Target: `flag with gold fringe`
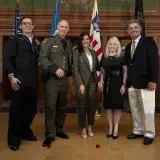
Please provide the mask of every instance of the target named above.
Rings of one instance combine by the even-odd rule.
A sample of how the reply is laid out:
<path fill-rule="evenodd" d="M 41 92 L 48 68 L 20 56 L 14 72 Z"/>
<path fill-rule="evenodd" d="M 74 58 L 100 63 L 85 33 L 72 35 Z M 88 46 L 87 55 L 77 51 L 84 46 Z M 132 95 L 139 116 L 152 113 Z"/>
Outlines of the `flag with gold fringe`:
<path fill-rule="evenodd" d="M 141 32 L 142 36 L 145 36 L 145 27 L 144 16 L 143 1 L 144 0 L 136 0 L 135 3 L 135 19 L 138 19 L 142 27 L 142 34 Z"/>
<path fill-rule="evenodd" d="M 90 32 L 91 40 L 90 45 L 92 49 L 96 51 L 96 54 L 98 58 L 99 62 L 100 62 L 102 55 L 102 49 L 100 35 L 99 21 L 98 10 L 97 4 L 97 0 L 94 0 L 94 4 L 92 16 L 90 28 Z M 100 72 L 96 72 L 98 73 L 98 80 L 99 82 L 101 78 L 100 76 Z"/>
<path fill-rule="evenodd" d="M 94 0 L 94 4 L 92 16 L 91 22 L 90 29 L 91 42 L 90 43 L 91 49 L 95 50 L 99 63 L 101 61 L 102 53 L 102 49 L 100 35 L 99 20 L 98 11 L 97 0 Z M 102 77 L 101 76 L 100 72 L 98 70 L 97 72 L 97 78 L 98 82 L 100 81 Z M 98 111 L 98 107 L 95 114 L 95 116 L 102 116 L 99 110 Z M 99 107 L 99 109 L 103 109 L 103 107 Z"/>
<path fill-rule="evenodd" d="M 20 4 L 19 0 L 16 0 L 15 14 L 14 24 L 13 31 L 13 35 L 19 33 L 20 31 Z"/>

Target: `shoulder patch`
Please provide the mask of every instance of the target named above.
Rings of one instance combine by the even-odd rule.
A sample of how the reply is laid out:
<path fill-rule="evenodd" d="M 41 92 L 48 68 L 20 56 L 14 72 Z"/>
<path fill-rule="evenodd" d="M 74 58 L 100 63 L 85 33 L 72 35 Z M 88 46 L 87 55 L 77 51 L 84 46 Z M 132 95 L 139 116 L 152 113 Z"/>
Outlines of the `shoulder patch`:
<path fill-rule="evenodd" d="M 49 38 L 45 38 L 42 42 L 41 44 L 43 45 L 47 43 L 48 39 Z"/>
<path fill-rule="evenodd" d="M 9 39 L 13 39 L 15 37 L 11 36 L 10 35 Z"/>
<path fill-rule="evenodd" d="M 11 37 L 10 35 L 9 40 L 17 40 L 18 37 L 14 35 L 12 36 Z"/>

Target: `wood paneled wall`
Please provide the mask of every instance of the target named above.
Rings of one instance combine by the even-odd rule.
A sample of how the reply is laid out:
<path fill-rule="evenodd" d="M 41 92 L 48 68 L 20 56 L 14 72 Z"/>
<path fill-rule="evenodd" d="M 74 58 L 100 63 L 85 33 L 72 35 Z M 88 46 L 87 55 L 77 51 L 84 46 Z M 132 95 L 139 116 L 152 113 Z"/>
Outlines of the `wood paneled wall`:
<path fill-rule="evenodd" d="M 126 25 L 128 21 L 134 17 L 134 13 L 132 11 L 124 12 L 115 12 L 99 11 L 100 25 L 103 50 L 106 45 L 107 41 L 110 36 L 116 36 L 121 38 L 124 37 L 123 39 L 128 39 L 128 36 L 126 30 Z M 4 84 L 3 71 L 4 73 L 3 66 L 3 41 L 5 36 L 9 36 L 12 35 L 14 20 L 14 11 L 8 10 L 0 10 L 0 101 L 4 100 L 3 99 L 3 88 L 5 89 L 6 88 L 1 86 Z M 92 12 L 75 12 L 63 11 L 65 12 L 61 12 L 61 18 L 64 19 L 68 20 L 70 25 L 70 31 L 68 35 L 70 37 L 74 37 L 79 36 L 79 34 L 83 31 L 89 31 Z M 32 18 L 34 22 L 35 26 L 34 32 L 36 36 L 42 39 L 42 37 L 46 37 L 48 36 L 50 32 L 51 24 L 53 13 L 52 11 L 25 11 L 21 10 L 21 16 L 28 16 Z M 146 35 L 150 37 L 153 37 L 157 44 L 159 49 L 159 56 L 160 54 L 160 10 L 158 6 L 158 11 L 146 12 L 145 13 Z M 160 103 L 160 81 L 158 84 L 158 88 L 156 92 L 156 106 L 158 107 Z M 72 95 L 72 90 L 71 93 Z"/>

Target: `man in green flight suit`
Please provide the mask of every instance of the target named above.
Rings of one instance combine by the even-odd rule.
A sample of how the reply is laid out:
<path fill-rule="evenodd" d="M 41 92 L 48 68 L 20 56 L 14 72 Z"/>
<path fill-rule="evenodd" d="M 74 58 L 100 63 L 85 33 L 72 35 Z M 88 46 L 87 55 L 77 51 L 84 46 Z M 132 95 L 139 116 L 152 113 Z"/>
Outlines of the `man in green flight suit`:
<path fill-rule="evenodd" d="M 45 127 L 46 125 L 45 139 L 43 143 L 44 148 L 45 147 L 49 145 L 55 140 L 55 136 L 57 136 L 61 138 L 68 139 L 69 137 L 68 135 L 64 133 L 63 128 L 64 123 L 66 115 L 66 108 L 68 89 L 68 76 L 71 75 L 72 61 L 72 51 L 71 46 L 69 41 L 67 41 L 65 37 L 69 30 L 69 24 L 66 20 L 62 20 L 58 23 L 57 27 L 58 33 L 54 36 L 47 38 L 42 42 L 40 52 L 39 62 L 44 70 L 44 76 L 43 78 L 45 86 Z"/>

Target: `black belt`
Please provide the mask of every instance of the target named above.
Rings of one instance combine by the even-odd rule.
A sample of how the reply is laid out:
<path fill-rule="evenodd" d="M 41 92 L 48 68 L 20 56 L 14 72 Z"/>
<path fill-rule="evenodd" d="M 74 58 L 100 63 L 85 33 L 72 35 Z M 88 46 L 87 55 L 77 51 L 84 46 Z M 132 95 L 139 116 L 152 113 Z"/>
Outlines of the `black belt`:
<path fill-rule="evenodd" d="M 112 75 L 116 75 L 116 76 L 120 75 L 121 71 L 120 73 L 120 70 L 115 70 L 108 72 L 108 75 L 106 87 L 106 93 L 110 92 L 109 91 L 109 89 L 110 77 Z"/>

